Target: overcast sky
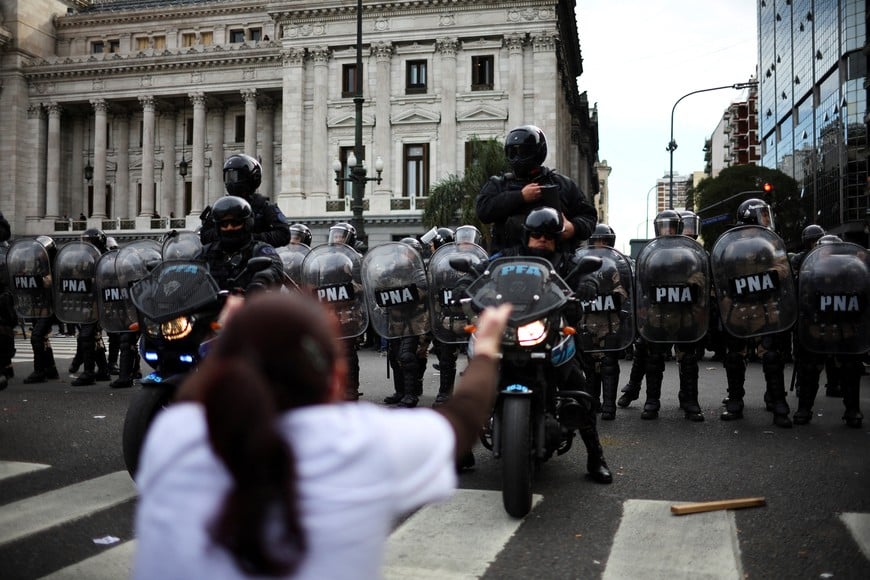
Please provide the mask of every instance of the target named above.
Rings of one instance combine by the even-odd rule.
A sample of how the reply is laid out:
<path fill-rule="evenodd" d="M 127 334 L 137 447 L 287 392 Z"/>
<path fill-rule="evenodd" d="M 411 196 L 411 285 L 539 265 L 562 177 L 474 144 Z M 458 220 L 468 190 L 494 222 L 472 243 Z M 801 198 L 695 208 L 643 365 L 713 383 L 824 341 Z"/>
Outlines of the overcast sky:
<path fill-rule="evenodd" d="M 679 98 L 692 91 L 743 82 L 755 74 L 757 58 L 757 6 L 755 0 L 577 0 L 577 16 L 583 71 L 579 79 L 579 90 L 587 92 L 590 105 L 597 103 L 599 126 L 599 158 L 610 166 L 610 224 L 617 233 L 617 248 L 628 252 L 628 239 L 645 236 L 646 202 L 649 189 L 668 172 L 671 109 Z M 726 89 L 688 96 L 677 105 L 674 115 L 674 138 L 678 145 L 674 155 L 674 174 L 687 174 L 704 168 L 703 144 L 716 127 L 725 109 L 731 102 L 745 99 L 747 92 Z M 651 221 L 656 211 L 652 192 L 648 212 Z"/>

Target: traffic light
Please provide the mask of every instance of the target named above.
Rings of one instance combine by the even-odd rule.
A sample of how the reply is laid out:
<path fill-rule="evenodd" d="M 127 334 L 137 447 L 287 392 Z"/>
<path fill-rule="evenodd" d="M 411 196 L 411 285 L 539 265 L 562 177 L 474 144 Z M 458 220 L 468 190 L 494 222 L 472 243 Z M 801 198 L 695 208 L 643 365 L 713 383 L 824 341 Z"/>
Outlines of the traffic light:
<path fill-rule="evenodd" d="M 773 184 L 769 183 L 770 182 L 765 182 L 762 187 L 762 189 L 765 194 L 769 194 L 773 193 L 775 188 L 774 188 Z"/>

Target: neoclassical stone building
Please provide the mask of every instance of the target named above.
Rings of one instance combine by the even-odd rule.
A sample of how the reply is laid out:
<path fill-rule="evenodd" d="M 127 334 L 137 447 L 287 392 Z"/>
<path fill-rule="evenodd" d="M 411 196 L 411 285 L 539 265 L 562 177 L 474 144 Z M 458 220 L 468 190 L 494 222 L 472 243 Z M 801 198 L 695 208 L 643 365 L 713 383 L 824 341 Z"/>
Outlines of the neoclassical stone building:
<path fill-rule="evenodd" d="M 597 191 L 597 118 L 575 81 L 582 71 L 573 0 L 383 0 L 363 2 L 363 67 L 356 70 L 357 4 L 354 0 L 253 1 L 249 0 L 2 0 L 0 31 L 0 150 L 6 163 L 0 205 L 18 235 L 46 233 L 62 237 L 93 225 L 123 239 L 173 227 L 196 227 L 202 208 L 223 194 L 222 165 L 227 155 L 242 152 L 258 157 L 265 167 L 261 191 L 271 196 L 291 220 L 309 223 L 321 241 L 329 224 L 352 219 L 349 183 L 336 184 L 333 163 L 338 159 L 344 173 L 355 136 L 354 82 L 358 73 L 363 79 L 363 143 L 370 176 L 377 156 L 384 161 L 383 181 L 366 186 L 364 216 L 371 243 L 422 231 L 420 219 L 430 185 L 449 174 L 461 174 L 470 158 L 468 143 L 474 138 L 502 138 L 510 127 L 531 122 L 544 128 L 551 146 L 547 164 L 573 177 L 590 197 Z"/>

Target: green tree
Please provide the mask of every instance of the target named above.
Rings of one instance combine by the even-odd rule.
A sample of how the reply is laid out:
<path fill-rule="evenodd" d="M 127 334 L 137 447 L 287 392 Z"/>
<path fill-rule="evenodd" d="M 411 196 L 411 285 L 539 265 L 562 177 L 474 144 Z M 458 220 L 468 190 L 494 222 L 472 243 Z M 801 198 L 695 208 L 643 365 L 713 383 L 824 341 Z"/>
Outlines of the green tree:
<path fill-rule="evenodd" d="M 778 170 L 752 165 L 741 165 L 723 169 L 716 178 L 706 178 L 699 183 L 694 192 L 694 205 L 702 220 L 720 217 L 719 221 L 703 225 L 701 232 L 704 246 L 709 252 L 719 236 L 735 224 L 737 207 L 744 201 L 751 198 L 760 198 L 772 207 L 776 232 L 783 238 L 789 248 L 797 248 L 800 244 L 800 234 L 806 222 L 808 200 L 802 200 L 798 183 L 788 175 Z M 765 182 L 773 187 L 770 192 L 763 191 Z"/>
<path fill-rule="evenodd" d="M 478 193 L 483 185 L 490 176 L 502 174 L 510 169 L 505 157 L 502 142 L 493 139 L 483 140 L 473 138 L 467 145 L 471 155 L 471 160 L 462 176 L 452 174 L 431 185 L 422 220 L 425 228 L 446 226 L 451 227 L 467 224 L 476 225 L 488 242 L 490 235 L 489 228 L 480 222 L 476 214 L 475 201 Z"/>

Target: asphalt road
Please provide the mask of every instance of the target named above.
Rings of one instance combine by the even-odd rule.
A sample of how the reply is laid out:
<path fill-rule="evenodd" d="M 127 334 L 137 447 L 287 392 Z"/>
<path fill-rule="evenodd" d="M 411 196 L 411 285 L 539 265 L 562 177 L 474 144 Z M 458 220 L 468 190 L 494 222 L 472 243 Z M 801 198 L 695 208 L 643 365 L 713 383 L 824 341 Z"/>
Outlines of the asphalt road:
<path fill-rule="evenodd" d="M 460 475 L 462 513 L 420 512 L 400 528 L 391 550 L 402 550 L 403 563 L 414 559 L 417 573 L 393 566 L 395 554 L 388 559 L 387 577 L 448 577 L 440 566 L 449 559 L 454 567 L 466 567 L 452 577 L 515 578 L 695 578 L 714 570 L 708 577 L 780 578 L 870 578 L 870 537 L 860 537 L 870 532 L 870 420 L 860 429 L 848 429 L 841 420 L 842 401 L 819 395 L 812 424 L 788 429 L 776 428 L 762 405 L 763 381 L 759 364 L 749 365 L 745 419 L 726 423 L 717 419 L 725 391 L 722 364 L 706 361 L 701 366 L 700 401 L 708 420 L 700 424 L 686 421 L 676 402 L 676 363 L 668 363 L 660 419 L 640 421 L 642 399 L 618 411 L 616 421 L 599 423 L 605 454 L 616 479 L 612 485 L 599 485 L 584 477 L 586 455 L 581 445 L 543 465 L 533 484 L 540 501 L 523 521 L 511 520 L 498 510 L 499 466 L 483 449 L 476 450 L 477 467 Z M 32 369 L 26 360 L 15 364 L 16 376 L 0 395 L 0 535 L 31 520 L 30 510 L 51 494 L 122 471 L 120 435 L 131 390 L 110 390 L 105 383 L 74 389 L 69 376 L 40 385 L 23 385 L 20 380 Z M 109 554 L 119 545 L 130 546 L 135 499 L 120 499 L 118 504 L 0 543 L 0 578 L 38 578 L 61 570 L 59 577 L 83 577 L 66 568 L 90 557 Z M 764 496 L 766 506 L 725 512 L 712 516 L 662 516 L 675 503 Z M 363 400 L 379 403 L 392 389 L 386 375 L 386 359 L 371 350 L 360 351 Z M 430 357 L 421 405 L 431 404 L 439 384 Z M 48 467 L 18 475 L 4 476 L 4 465 L 14 461 Z M 129 554 L 114 557 L 118 570 L 102 564 L 103 577 L 124 577 Z M 869 378 L 863 377 L 862 409 L 870 410 Z M 70 353 L 55 347 L 60 369 L 68 367 Z M 108 546 L 93 542 L 106 537 L 119 539 Z M 629 362 L 621 361 L 624 384 Z M 18 357 L 27 359 L 23 342 Z M 455 524 L 463 514 L 472 520 Z M 447 556 L 438 551 L 448 545 Z"/>

